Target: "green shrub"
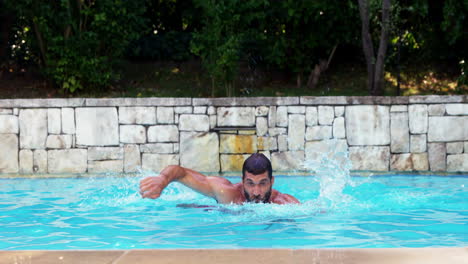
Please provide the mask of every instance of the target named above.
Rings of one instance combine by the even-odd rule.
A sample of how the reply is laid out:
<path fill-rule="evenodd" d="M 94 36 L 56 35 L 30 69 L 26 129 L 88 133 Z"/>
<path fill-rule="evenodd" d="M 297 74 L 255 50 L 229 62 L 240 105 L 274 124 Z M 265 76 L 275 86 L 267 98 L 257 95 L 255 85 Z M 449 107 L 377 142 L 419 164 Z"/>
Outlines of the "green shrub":
<path fill-rule="evenodd" d="M 125 1 L 121 0 L 81 0 L 76 1 L 68 0 L 53 1 L 41 0 L 19 0 L 15 1 L 8 1 L 8 6 L 17 16 L 17 26 L 20 32 L 27 28 L 28 33 L 21 41 L 30 51 L 32 56 L 48 78 L 65 91 L 72 93 L 80 89 L 102 89 L 107 87 L 115 80 L 119 78 L 117 66 L 129 42 L 139 37 L 143 32 L 144 19 L 141 17 L 145 9 L 144 0 Z"/>

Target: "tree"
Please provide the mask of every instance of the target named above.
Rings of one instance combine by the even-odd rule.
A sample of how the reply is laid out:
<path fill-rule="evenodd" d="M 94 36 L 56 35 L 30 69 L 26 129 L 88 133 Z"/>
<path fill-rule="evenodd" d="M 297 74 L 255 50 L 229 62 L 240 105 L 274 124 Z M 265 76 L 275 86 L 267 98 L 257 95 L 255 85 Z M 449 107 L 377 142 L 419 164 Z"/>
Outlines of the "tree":
<path fill-rule="evenodd" d="M 381 32 L 377 56 L 375 56 L 374 47 L 370 31 L 370 0 L 358 0 L 361 20 L 362 25 L 361 29 L 363 49 L 367 66 L 368 80 L 368 89 L 370 95 L 382 95 L 384 86 L 384 71 L 385 59 L 389 37 L 390 23 L 390 14 L 391 0 L 382 0 Z"/>

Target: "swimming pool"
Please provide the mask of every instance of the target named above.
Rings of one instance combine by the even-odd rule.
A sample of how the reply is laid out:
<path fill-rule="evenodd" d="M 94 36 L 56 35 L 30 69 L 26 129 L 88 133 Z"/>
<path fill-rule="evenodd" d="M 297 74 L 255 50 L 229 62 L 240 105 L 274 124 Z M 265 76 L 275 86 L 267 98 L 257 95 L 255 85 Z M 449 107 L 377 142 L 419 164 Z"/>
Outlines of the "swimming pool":
<path fill-rule="evenodd" d="M 370 177 L 351 177 L 347 184 L 331 192 L 323 185 L 324 181 L 318 177 L 277 176 L 274 188 L 295 196 L 304 204 L 296 205 L 249 204 L 243 206 L 233 205 L 221 205 L 177 183 L 170 185 L 158 200 L 141 199 L 138 193 L 138 184 L 141 177 L 100 177 L 29 179 L 0 179 L 0 250 L 69 249 L 219 248 L 370 248 L 405 247 L 463 247 L 468 245 L 468 176 L 424 176 L 395 175 Z M 241 178 L 235 177 L 230 181 L 237 182 Z M 335 185 L 329 182 L 328 187 Z"/>

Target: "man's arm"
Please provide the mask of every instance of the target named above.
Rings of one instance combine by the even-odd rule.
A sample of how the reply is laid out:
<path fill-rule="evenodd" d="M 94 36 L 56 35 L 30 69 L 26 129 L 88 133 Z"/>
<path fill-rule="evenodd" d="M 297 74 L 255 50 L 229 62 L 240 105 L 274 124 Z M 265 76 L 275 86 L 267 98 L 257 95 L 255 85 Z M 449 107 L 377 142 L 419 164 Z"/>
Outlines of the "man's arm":
<path fill-rule="evenodd" d="M 160 196 L 164 188 L 172 182 L 175 181 L 179 182 L 192 189 L 200 193 L 213 198 L 219 201 L 219 196 L 225 194 L 224 189 L 228 189 L 233 186 L 227 179 L 219 177 L 209 177 L 195 171 L 175 165 L 171 165 L 162 170 L 159 176 L 153 177 L 148 177 L 140 181 L 140 193 L 143 198 L 148 198 L 155 199 Z"/>

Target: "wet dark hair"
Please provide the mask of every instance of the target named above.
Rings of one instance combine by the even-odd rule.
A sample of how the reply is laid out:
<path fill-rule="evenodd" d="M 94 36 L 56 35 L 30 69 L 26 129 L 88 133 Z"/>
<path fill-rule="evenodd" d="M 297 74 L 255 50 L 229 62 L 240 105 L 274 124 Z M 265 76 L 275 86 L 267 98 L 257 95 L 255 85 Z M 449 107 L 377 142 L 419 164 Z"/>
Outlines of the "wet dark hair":
<path fill-rule="evenodd" d="M 264 154 L 260 153 L 255 153 L 245 160 L 243 165 L 242 172 L 242 178 L 244 179 L 246 171 L 255 175 L 261 174 L 267 171 L 268 171 L 268 176 L 271 181 L 272 177 L 272 166 L 270 161 Z"/>

